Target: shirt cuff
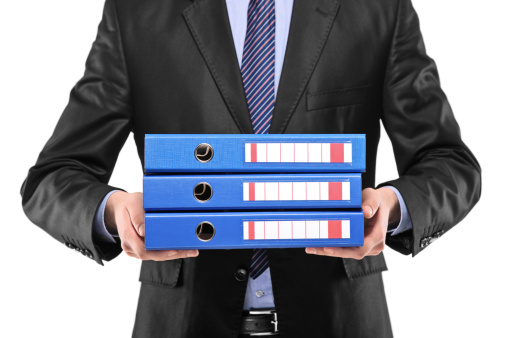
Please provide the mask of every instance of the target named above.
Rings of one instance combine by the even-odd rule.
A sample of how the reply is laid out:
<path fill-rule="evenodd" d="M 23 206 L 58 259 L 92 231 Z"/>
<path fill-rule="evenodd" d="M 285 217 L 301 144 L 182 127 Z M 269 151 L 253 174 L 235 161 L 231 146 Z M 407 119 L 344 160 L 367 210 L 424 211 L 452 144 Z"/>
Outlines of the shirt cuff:
<path fill-rule="evenodd" d="M 386 231 L 392 235 L 393 236 L 397 235 L 401 233 L 409 230 L 412 229 L 412 222 L 408 213 L 408 211 L 405 203 L 403 198 L 399 192 L 398 189 L 392 186 L 384 186 L 389 189 L 393 190 L 397 197 L 399 202 L 400 206 L 401 215 L 399 224 L 397 228 L 390 230 Z"/>
<path fill-rule="evenodd" d="M 114 237 L 119 237 L 115 235 L 114 236 L 109 233 L 106 228 L 104 219 L 104 215 L 106 204 L 110 196 L 115 192 L 119 191 L 121 190 L 113 190 L 106 195 L 100 205 L 94 218 L 94 221 L 92 226 L 93 232 L 93 236 L 98 240 L 103 242 L 107 242 L 116 243 Z"/>

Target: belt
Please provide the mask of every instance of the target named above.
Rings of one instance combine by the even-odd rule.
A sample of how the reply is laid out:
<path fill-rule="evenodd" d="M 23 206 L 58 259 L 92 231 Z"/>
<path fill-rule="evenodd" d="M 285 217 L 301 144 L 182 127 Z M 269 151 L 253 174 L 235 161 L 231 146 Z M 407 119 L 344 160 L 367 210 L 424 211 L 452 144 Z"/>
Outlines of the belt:
<path fill-rule="evenodd" d="M 273 336 L 279 334 L 278 329 L 277 312 L 276 314 L 275 309 L 257 309 L 255 310 L 243 311 L 242 322 L 240 333 L 240 337 L 257 336 Z"/>

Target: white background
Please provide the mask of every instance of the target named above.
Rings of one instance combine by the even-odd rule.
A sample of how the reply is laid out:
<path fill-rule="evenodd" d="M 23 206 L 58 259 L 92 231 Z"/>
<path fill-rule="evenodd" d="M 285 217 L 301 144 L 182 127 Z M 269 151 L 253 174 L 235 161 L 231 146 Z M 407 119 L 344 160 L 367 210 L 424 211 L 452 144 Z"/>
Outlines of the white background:
<path fill-rule="evenodd" d="M 19 190 L 28 170 L 52 132 L 59 117 L 67 103 L 70 90 L 83 73 L 85 60 L 96 34 L 103 7 L 103 0 L 38 0 L 12 1 L 0 0 L 0 37 L 1 195 L 1 239 L 0 335 L 4 337 L 25 337 L 50 335 L 54 337 L 127 337 L 131 335 L 140 285 L 137 280 L 140 262 L 123 254 L 103 267 L 78 253 L 71 251 L 29 222 L 22 211 Z M 507 8 L 502 0 L 414 0 L 428 52 L 437 62 L 443 87 L 451 102 L 465 141 L 477 157 L 483 168 L 483 188 L 481 201 L 465 220 L 414 259 L 386 249 L 389 270 L 384 276 L 389 308 L 394 332 L 397 337 L 506 337 L 505 314 L 507 280 L 505 272 L 506 204 L 504 189 L 506 143 L 507 51 Z M 121 153 L 110 184 L 132 191 L 142 191 L 142 169 L 131 137 Z M 388 137 L 382 134 L 378 162 L 377 183 L 398 177 Z"/>

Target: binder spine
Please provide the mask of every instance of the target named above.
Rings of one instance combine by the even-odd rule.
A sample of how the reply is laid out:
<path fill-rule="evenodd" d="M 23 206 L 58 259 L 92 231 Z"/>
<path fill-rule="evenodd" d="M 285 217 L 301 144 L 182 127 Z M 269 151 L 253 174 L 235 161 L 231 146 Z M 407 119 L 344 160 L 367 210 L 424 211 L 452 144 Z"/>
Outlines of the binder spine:
<path fill-rule="evenodd" d="M 330 212 L 234 212 L 212 213 L 150 213 L 145 216 L 146 230 L 145 245 L 147 250 L 188 249 L 209 249 L 264 248 L 274 247 L 278 248 L 338 246 L 342 247 L 363 246 L 363 215 L 361 211 L 345 212 L 334 211 Z"/>
<path fill-rule="evenodd" d="M 328 134 L 296 135 L 271 134 L 262 136 L 241 134 L 237 135 L 174 135 L 145 135 L 145 173 L 193 172 L 365 172 L 365 135 Z"/>
<path fill-rule="evenodd" d="M 181 210 L 268 209 L 325 208 L 357 208 L 361 206 L 361 176 L 358 172 L 354 174 L 297 174 L 225 175 L 149 175 L 144 177 L 144 209 L 148 211 Z"/>

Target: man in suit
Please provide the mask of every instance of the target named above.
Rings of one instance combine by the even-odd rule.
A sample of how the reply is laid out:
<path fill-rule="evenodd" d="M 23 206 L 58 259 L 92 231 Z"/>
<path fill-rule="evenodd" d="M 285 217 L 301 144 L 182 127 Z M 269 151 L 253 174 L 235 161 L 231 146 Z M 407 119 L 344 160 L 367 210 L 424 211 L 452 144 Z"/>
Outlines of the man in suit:
<path fill-rule="evenodd" d="M 274 316 L 244 316 L 243 309 L 275 309 L 279 337 L 392 337 L 381 273 L 387 269 L 382 252 L 385 244 L 403 254 L 417 254 L 464 218 L 480 197 L 481 170 L 477 160 L 462 141 L 459 128 L 440 85 L 435 64 L 426 54 L 416 14 L 409 0 L 236 0 L 182 0 L 166 1 L 106 0 L 103 19 L 86 64 L 86 73 L 72 90 L 68 106 L 21 188 L 23 207 L 29 219 L 68 247 L 77 250 L 100 264 L 117 256 L 121 251 L 143 260 L 140 278 L 142 285 L 134 331 L 134 337 L 237 337 L 249 323 L 266 324 L 265 331 L 274 331 Z M 144 134 L 333 133 L 358 133 L 367 135 L 367 169 L 363 177 L 363 208 L 365 215 L 365 246 L 360 248 L 302 248 L 298 249 L 171 251 L 145 252 L 143 243 L 144 217 L 141 194 L 130 194 L 107 184 L 120 150 L 131 131 L 134 136 L 143 166 Z M 376 155 L 381 119 L 391 140 L 400 178 L 375 186 Z M 252 77 L 258 80 L 253 86 L 247 81 Z M 266 107 L 258 110 L 257 101 Z"/>

